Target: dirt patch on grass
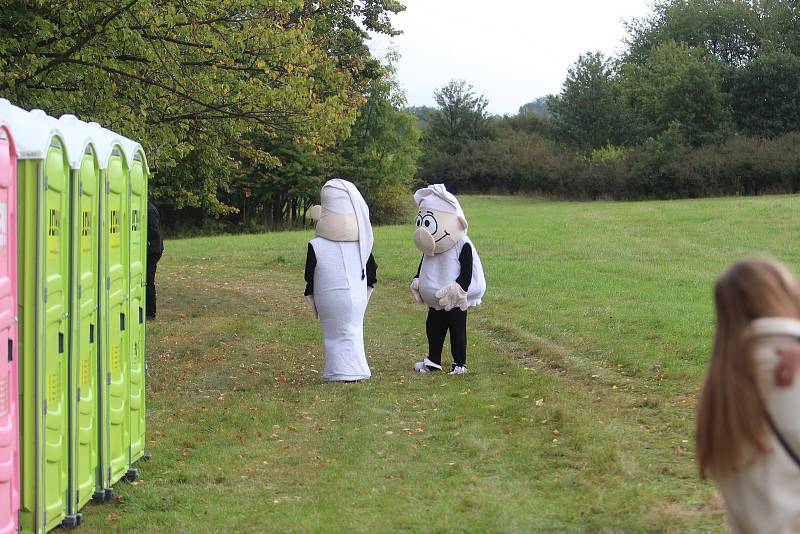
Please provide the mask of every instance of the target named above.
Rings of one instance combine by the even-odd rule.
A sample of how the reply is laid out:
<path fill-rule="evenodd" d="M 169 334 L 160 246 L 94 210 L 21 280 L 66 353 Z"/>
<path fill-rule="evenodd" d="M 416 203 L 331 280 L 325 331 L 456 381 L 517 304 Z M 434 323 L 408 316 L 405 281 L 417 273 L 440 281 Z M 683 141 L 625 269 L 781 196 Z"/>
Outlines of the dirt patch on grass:
<path fill-rule="evenodd" d="M 687 504 L 672 502 L 659 503 L 656 507 L 660 514 L 666 517 L 679 518 L 683 519 L 688 518 L 695 518 L 708 515 L 724 514 L 725 509 L 723 498 L 716 492 L 710 494 L 707 500 L 703 503 L 691 504 Z"/>

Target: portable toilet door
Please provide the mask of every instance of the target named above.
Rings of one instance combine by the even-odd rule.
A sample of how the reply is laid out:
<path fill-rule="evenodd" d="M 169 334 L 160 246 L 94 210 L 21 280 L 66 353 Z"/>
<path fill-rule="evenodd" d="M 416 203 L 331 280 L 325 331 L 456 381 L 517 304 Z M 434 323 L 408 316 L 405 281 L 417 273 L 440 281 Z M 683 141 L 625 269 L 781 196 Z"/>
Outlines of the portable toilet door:
<path fill-rule="evenodd" d="M 18 389 L 17 310 L 16 191 L 16 149 L 10 132 L 0 118 L 0 347 L 7 346 L 8 353 L 6 358 L 0 358 L 0 534 L 12 534 L 18 531 L 19 503 L 19 449 Z"/>
<path fill-rule="evenodd" d="M 68 412 L 69 280 L 69 165 L 64 137 L 58 129 L 58 121 L 37 110 L 29 113 L 0 100 L 0 113 L 9 123 L 17 148 L 18 193 L 17 198 L 19 297 L 18 295 L 20 384 L 21 529 L 23 533 L 44 533 L 62 524 L 73 524 L 66 514 L 69 476 L 68 469 Z"/>
<path fill-rule="evenodd" d="M 129 333 L 130 403 L 130 469 L 127 475 L 129 480 L 134 480 L 138 475 L 138 470 L 131 466 L 145 455 L 145 428 L 146 424 L 145 395 L 146 360 L 145 349 L 145 319 L 146 271 L 147 251 L 148 167 L 142 147 L 137 143 L 128 141 L 125 146 L 131 166 L 130 170 L 129 195 L 130 274 L 129 301 L 130 328 Z"/>
<path fill-rule="evenodd" d="M 98 315 L 99 245 L 98 223 L 100 206 L 99 194 L 100 170 L 96 147 L 91 137 L 88 125 L 68 114 L 59 119 L 67 139 L 71 171 L 70 187 L 72 204 L 70 225 L 71 245 L 70 311 L 71 321 L 71 341 L 69 353 L 70 383 L 70 478 L 68 504 L 68 515 L 75 517 L 78 524 L 83 520 L 79 510 L 93 498 L 97 490 L 102 487 L 99 477 L 99 405 L 98 370 L 99 364 Z"/>
<path fill-rule="evenodd" d="M 129 265 L 128 206 L 129 166 L 123 149 L 121 137 L 108 130 L 96 126 L 93 135 L 97 142 L 101 160 L 101 196 L 100 247 L 102 257 L 100 293 L 101 370 L 101 417 L 104 429 L 101 438 L 101 477 L 106 501 L 113 495 L 112 485 L 126 475 L 129 467 L 130 441 L 129 358 L 128 326 L 130 322 L 129 311 Z"/>

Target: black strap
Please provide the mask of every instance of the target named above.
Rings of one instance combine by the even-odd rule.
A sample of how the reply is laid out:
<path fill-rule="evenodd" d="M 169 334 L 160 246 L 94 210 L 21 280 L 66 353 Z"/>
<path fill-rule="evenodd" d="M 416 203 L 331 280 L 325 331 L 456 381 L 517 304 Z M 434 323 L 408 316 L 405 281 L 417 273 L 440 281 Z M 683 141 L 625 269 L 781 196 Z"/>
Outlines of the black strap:
<path fill-rule="evenodd" d="M 786 452 L 791 458 L 798 467 L 800 467 L 800 457 L 798 457 L 797 453 L 792 449 L 778 429 L 774 422 L 767 411 L 765 409 L 764 413 L 767 421 L 770 427 L 776 436 L 781 445 Z"/>

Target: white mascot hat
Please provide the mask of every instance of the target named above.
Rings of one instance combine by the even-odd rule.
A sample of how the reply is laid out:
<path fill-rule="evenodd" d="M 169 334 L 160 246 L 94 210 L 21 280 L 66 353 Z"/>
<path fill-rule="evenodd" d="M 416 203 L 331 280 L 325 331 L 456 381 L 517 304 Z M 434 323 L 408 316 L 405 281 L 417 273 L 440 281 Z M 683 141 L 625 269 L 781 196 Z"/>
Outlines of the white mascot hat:
<path fill-rule="evenodd" d="M 342 214 L 354 214 L 358 225 L 358 235 L 362 272 L 365 272 L 366 264 L 373 247 L 373 233 L 369 217 L 369 209 L 361 194 L 354 184 L 342 179 L 331 179 L 323 185 L 320 195 L 322 207 L 332 212 Z"/>
<path fill-rule="evenodd" d="M 444 184 L 433 184 L 427 187 L 417 190 L 414 195 L 414 199 L 417 205 L 421 208 L 423 207 L 447 213 L 455 214 L 463 224 L 466 231 L 468 225 L 464 213 L 458 201 L 454 195 L 447 191 Z"/>

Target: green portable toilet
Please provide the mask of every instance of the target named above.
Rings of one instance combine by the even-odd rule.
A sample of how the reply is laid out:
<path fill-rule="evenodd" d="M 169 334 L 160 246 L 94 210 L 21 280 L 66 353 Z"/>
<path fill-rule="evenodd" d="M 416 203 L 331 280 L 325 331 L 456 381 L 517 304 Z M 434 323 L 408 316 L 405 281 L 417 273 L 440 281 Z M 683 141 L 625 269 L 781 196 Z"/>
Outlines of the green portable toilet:
<path fill-rule="evenodd" d="M 130 462 L 130 411 L 129 326 L 130 322 L 129 301 L 129 237 L 128 226 L 129 166 L 123 147 L 124 138 L 91 122 L 92 136 L 97 145 L 101 169 L 101 216 L 100 221 L 101 287 L 99 299 L 101 350 L 99 375 L 101 379 L 100 407 L 102 424 L 100 465 L 101 479 L 105 500 L 113 495 L 112 485 L 128 473 Z"/>
<path fill-rule="evenodd" d="M 71 265 L 70 292 L 71 341 L 69 350 L 70 444 L 68 515 L 82 519 L 79 510 L 94 497 L 96 491 L 102 489 L 102 482 L 99 477 L 99 436 L 100 432 L 98 371 L 100 354 L 98 337 L 99 257 L 100 170 L 97 150 L 88 125 L 70 114 L 58 119 L 66 139 L 71 170 L 70 182 L 72 215 L 70 223 L 71 245 L 70 261 Z"/>
<path fill-rule="evenodd" d="M 146 423 L 145 404 L 145 378 L 146 374 L 145 343 L 145 304 L 146 284 L 148 180 L 149 171 L 143 148 L 137 143 L 125 138 L 124 149 L 130 163 L 129 184 L 129 215 L 130 257 L 129 310 L 130 324 L 128 333 L 129 337 L 130 444 L 129 457 L 130 469 L 127 475 L 129 480 L 134 480 L 138 475 L 138 470 L 131 466 L 145 455 L 145 427 Z"/>
<path fill-rule="evenodd" d="M 68 474 L 68 422 L 69 272 L 69 239 L 68 224 L 70 215 L 69 164 L 63 135 L 59 130 L 58 121 L 38 110 L 27 112 L 0 99 L 0 113 L 8 122 L 14 135 L 18 153 L 18 230 L 20 397 L 21 526 L 23 533 L 43 533 L 62 524 L 69 526 L 77 524 L 77 517 L 67 515 Z"/>

